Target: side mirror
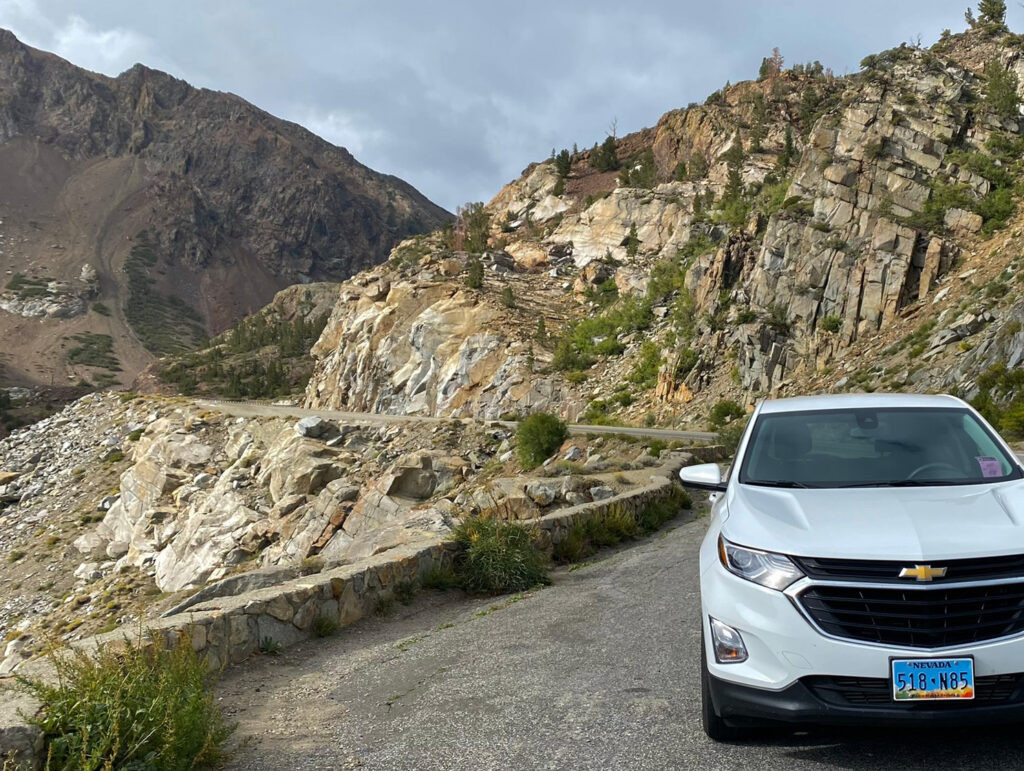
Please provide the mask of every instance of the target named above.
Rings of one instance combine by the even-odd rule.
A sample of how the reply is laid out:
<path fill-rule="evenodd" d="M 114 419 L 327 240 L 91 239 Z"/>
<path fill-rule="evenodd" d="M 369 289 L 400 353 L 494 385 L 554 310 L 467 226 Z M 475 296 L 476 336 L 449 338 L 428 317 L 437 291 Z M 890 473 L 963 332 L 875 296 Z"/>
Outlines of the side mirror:
<path fill-rule="evenodd" d="M 680 470 L 679 475 L 683 486 L 688 488 L 718 492 L 724 492 L 727 488 L 727 483 L 722 480 L 721 468 L 718 464 L 712 463 L 687 467 Z"/>

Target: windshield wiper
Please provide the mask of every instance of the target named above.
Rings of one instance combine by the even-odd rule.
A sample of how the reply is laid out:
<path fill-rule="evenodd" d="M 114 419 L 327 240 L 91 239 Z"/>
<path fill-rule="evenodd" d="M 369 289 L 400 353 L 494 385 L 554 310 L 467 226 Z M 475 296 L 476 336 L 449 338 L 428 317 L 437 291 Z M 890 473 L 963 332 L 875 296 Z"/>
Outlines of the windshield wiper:
<path fill-rule="evenodd" d="M 757 481 L 746 481 L 745 484 L 755 486 L 759 486 L 779 488 L 789 488 L 810 489 L 811 486 L 803 483 L 789 480 L 759 480 Z"/>
<path fill-rule="evenodd" d="M 953 486 L 967 484 L 969 480 L 932 480 L 903 479 L 899 480 L 878 481 L 838 485 L 835 487 L 844 489 L 851 488 L 892 487 L 919 487 L 942 486 Z"/>

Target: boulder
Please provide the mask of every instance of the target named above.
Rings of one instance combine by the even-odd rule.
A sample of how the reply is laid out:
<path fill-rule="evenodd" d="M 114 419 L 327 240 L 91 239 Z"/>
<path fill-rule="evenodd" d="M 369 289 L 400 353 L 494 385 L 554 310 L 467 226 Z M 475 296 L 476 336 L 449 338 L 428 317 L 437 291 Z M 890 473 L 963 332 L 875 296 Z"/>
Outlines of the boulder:
<path fill-rule="evenodd" d="M 589 489 L 589 491 L 591 496 L 594 501 L 605 500 L 614 497 L 616 494 L 612 488 L 604 485 L 599 485 Z"/>
<path fill-rule="evenodd" d="M 526 485 L 526 493 L 533 502 L 542 507 L 547 506 L 554 502 L 557 496 L 556 491 L 546 483 L 537 481 L 538 482 L 532 482 Z"/>
<path fill-rule="evenodd" d="M 73 546 L 84 556 L 96 560 L 104 559 L 107 555 L 107 547 L 110 542 L 94 531 L 80 536 L 73 542 Z"/>
<path fill-rule="evenodd" d="M 970 233 L 976 233 L 980 231 L 983 224 L 983 218 L 978 214 L 954 207 L 949 209 L 946 213 L 944 219 L 944 223 L 945 227 L 959 234 Z"/>
<path fill-rule="evenodd" d="M 302 437 L 315 438 L 320 438 L 331 429 L 331 424 L 318 416 L 310 416 L 301 419 L 296 423 L 295 428 L 296 434 Z"/>

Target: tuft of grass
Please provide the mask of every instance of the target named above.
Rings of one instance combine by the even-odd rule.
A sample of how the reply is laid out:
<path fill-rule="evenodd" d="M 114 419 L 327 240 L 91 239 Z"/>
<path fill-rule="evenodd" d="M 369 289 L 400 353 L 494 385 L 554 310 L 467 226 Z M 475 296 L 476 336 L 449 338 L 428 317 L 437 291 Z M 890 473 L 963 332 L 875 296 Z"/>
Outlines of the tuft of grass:
<path fill-rule="evenodd" d="M 259 647 L 259 652 L 266 655 L 277 656 L 283 651 L 283 645 L 267 635 L 260 640 Z"/>
<path fill-rule="evenodd" d="M 687 493 L 676 484 L 667 497 L 650 503 L 638 513 L 634 514 L 623 505 L 613 505 L 604 516 L 574 523 L 561 541 L 554 546 L 553 557 L 557 563 L 579 563 L 602 549 L 642 535 L 650 534 L 684 510 L 692 508 L 692 501 Z"/>
<path fill-rule="evenodd" d="M 12 550 L 8 555 L 7 561 L 10 563 L 14 563 L 20 560 L 25 557 L 25 551 L 21 550 Z"/>
<path fill-rule="evenodd" d="M 464 520 L 453 532 L 453 539 L 464 548 L 456 558 L 455 570 L 465 591 L 495 595 L 523 591 L 539 584 L 549 583 L 545 556 L 536 544 L 531 530 L 522 525 L 490 517 L 475 517 Z"/>
<path fill-rule="evenodd" d="M 441 591 L 445 591 L 457 588 L 459 585 L 459 579 L 454 570 L 450 565 L 445 565 L 441 566 L 434 566 L 425 574 L 422 582 L 423 588 Z"/>
<path fill-rule="evenodd" d="M 303 559 L 300 565 L 300 575 L 309 575 L 322 572 L 325 566 L 325 559 L 315 556 Z"/>
<path fill-rule="evenodd" d="M 313 630 L 316 636 L 320 638 L 329 637 L 336 633 L 339 627 L 337 620 L 328 616 L 318 616 L 313 623 Z"/>
<path fill-rule="evenodd" d="M 418 588 L 412 581 L 403 581 L 396 584 L 393 591 L 395 599 L 403 605 L 410 605 L 418 593 Z"/>
<path fill-rule="evenodd" d="M 389 615 L 394 608 L 395 600 L 393 596 L 383 595 L 378 598 L 374 607 L 374 615 L 381 617 Z"/>
<path fill-rule="evenodd" d="M 225 722 L 211 690 L 212 680 L 205 664 L 193 650 L 189 637 L 185 634 L 169 651 L 139 642 L 120 650 L 102 649 L 90 655 L 84 651 L 65 651 L 51 656 L 58 676 L 56 685 L 19 677 L 20 684 L 42 702 L 41 712 L 30 720 L 42 729 L 46 743 L 47 768 L 74 771 L 109 769 L 152 769 L 156 771 L 177 771 L 218 765 L 224 758 L 222 746 L 235 728 Z"/>

